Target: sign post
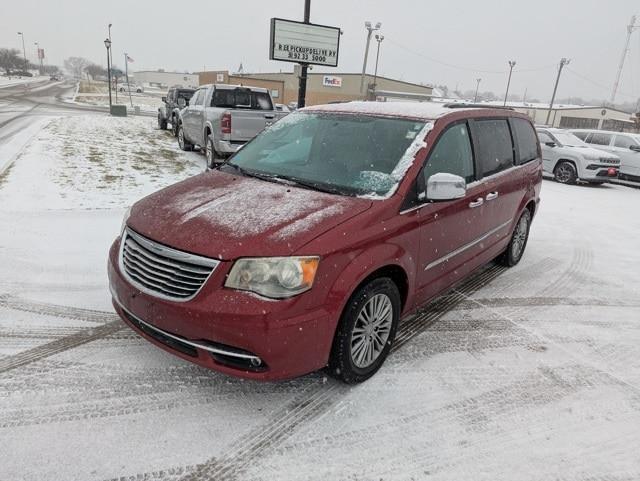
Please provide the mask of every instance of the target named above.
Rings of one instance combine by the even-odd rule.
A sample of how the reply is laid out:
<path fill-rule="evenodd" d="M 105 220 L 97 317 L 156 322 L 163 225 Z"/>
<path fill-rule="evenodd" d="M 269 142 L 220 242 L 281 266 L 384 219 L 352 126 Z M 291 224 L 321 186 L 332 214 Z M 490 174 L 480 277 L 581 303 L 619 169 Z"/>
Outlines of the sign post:
<path fill-rule="evenodd" d="M 300 22 L 276 18 L 271 18 L 270 49 L 270 60 L 298 63 L 301 67 L 301 71 L 299 79 L 298 108 L 305 107 L 306 87 L 308 66 L 312 64 L 333 67 L 337 67 L 339 50 L 340 28 L 309 23 L 310 5 L 310 0 L 305 0 L 305 9 L 304 22 Z"/>

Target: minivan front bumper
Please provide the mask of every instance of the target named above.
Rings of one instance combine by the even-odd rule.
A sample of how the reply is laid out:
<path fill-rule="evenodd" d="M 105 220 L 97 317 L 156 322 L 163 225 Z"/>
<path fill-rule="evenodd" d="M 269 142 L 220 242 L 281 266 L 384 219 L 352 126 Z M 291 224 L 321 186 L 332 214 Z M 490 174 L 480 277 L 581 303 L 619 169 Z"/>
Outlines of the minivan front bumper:
<path fill-rule="evenodd" d="M 296 377 L 323 368 L 327 363 L 335 327 L 334 316 L 320 306 L 314 309 L 299 309 L 294 305 L 301 300 L 296 298 L 278 301 L 266 299 L 253 294 L 224 288 L 223 284 L 231 263 L 222 263 L 203 288 L 194 298 L 186 302 L 178 302 L 162 299 L 141 291 L 130 283 L 121 272 L 119 262 L 120 238 L 110 247 L 108 271 L 114 308 L 125 323 L 140 335 L 157 346 L 179 357 L 207 368 L 235 376 L 259 380 L 278 380 Z"/>

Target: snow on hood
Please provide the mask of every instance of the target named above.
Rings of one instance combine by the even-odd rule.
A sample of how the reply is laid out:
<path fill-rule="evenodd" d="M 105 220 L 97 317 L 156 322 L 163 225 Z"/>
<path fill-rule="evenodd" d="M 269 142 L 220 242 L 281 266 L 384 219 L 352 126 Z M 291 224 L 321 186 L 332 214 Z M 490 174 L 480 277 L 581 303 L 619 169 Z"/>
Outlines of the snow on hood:
<path fill-rule="evenodd" d="M 196 176 L 155 193 L 135 204 L 128 225 L 141 234 L 160 243 L 182 250 L 220 259 L 231 259 L 243 256 L 289 255 L 321 234 L 369 208 L 371 201 L 357 198 L 339 196 L 261 180 L 214 171 Z"/>

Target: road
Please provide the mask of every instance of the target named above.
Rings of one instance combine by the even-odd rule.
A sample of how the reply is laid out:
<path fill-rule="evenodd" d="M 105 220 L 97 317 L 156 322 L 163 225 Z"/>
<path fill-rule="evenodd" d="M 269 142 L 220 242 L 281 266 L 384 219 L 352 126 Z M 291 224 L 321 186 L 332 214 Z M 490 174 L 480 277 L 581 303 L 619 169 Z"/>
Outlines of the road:
<path fill-rule="evenodd" d="M 86 207 L 52 208 L 49 202 L 0 204 L 0 374 L 0 480 L 167 480 L 293 480 L 446 480 L 529 481 L 549 479 L 604 481 L 640 480 L 640 269 L 640 253 L 637 248 L 639 191 L 622 186 L 564 186 L 545 179 L 540 207 L 522 263 L 511 269 L 490 265 L 401 325 L 393 352 L 379 373 L 361 386 L 346 387 L 319 372 L 284 383 L 257 383 L 230 378 L 189 364 L 150 345 L 122 324 L 111 310 L 105 270 L 107 248 L 117 234 L 126 201 L 120 208 L 105 208 L 106 200 Z M 32 177 L 23 175 L 26 156 L 20 158 L 0 189 L 19 189 L 14 182 L 30 182 L 28 192 L 44 191 L 51 182 L 63 182 L 46 168 L 34 168 Z M 63 112 L 46 99 L 57 98 L 55 86 L 39 102 L 24 96 L 16 101 L 21 106 L 40 104 L 31 112 L 16 113 L 17 120 Z M 71 155 L 56 168 L 77 172 L 79 160 Z M 152 149 L 152 142 L 140 142 L 146 149 Z"/>

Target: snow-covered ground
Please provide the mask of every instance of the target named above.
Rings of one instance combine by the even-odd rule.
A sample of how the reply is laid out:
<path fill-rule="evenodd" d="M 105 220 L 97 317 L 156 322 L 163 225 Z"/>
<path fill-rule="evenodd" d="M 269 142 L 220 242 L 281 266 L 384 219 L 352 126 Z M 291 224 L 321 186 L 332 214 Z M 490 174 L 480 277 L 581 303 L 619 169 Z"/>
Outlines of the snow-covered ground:
<path fill-rule="evenodd" d="M 545 179 L 540 210 L 523 261 L 512 270 L 491 266 L 400 327 L 396 348 L 379 373 L 361 386 L 345 387 L 319 372 L 293 381 L 265 384 L 233 379 L 192 365 L 151 346 L 121 324 L 111 310 L 106 277 L 106 252 L 119 229 L 123 208 L 149 191 L 203 169 L 203 157 L 179 152 L 169 133 L 153 130 L 153 119 L 115 119 L 104 116 L 54 119 L 30 144 L 0 180 L 0 463 L 1 480 L 353 480 L 640 480 L 640 251 L 638 247 L 640 191 L 622 186 L 564 186 Z"/>
<path fill-rule="evenodd" d="M 49 76 L 18 77 L 14 76 L 6 77 L 8 76 L 0 76 L 0 88 L 7 87 L 11 87 L 21 85 L 27 86 L 31 84 L 38 83 L 49 82 Z"/>

